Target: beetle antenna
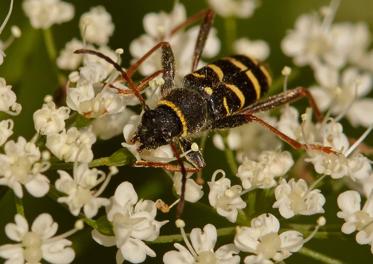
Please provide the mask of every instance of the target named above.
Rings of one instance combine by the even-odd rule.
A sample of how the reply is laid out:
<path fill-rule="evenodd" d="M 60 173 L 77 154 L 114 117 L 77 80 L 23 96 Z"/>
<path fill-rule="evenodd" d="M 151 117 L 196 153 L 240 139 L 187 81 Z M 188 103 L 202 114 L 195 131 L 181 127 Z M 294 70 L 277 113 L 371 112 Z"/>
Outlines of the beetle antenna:
<path fill-rule="evenodd" d="M 121 73 L 122 78 L 128 83 L 129 87 L 134 93 L 135 95 L 139 100 L 141 104 L 145 110 L 148 110 L 148 106 L 146 104 L 144 99 L 141 95 L 136 85 L 133 81 L 128 75 L 126 71 L 117 63 L 114 61 L 109 57 L 100 52 L 94 50 L 88 49 L 79 49 L 74 51 L 75 54 L 85 54 L 94 55 L 104 60 L 113 66 L 117 71 Z"/>

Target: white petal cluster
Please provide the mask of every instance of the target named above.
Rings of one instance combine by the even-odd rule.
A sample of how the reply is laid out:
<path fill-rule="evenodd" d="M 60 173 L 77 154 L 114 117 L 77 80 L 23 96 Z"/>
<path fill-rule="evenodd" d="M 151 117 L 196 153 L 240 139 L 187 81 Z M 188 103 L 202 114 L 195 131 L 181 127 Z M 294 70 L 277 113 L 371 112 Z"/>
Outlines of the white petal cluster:
<path fill-rule="evenodd" d="M 361 180 L 368 177 L 372 170 L 369 160 L 361 154 L 356 152 L 350 155 L 350 146 L 347 137 L 343 132 L 343 128 L 341 124 L 336 122 L 332 119 L 327 123 L 321 124 L 322 127 L 319 127 L 318 134 L 314 134 L 314 138 L 319 141 L 315 141 L 322 145 L 331 147 L 340 152 L 337 154 L 331 153 L 329 154 L 318 151 L 308 151 L 308 157 L 305 161 L 311 162 L 314 166 L 316 172 L 320 174 L 325 174 L 330 176 L 335 179 L 341 178 L 347 176 L 354 180 Z"/>
<path fill-rule="evenodd" d="M 107 175 L 103 172 L 94 168 L 90 170 L 87 163 L 74 164 L 73 176 L 70 176 L 66 171 L 58 170 L 59 178 L 55 183 L 56 189 L 62 193 L 66 194 L 67 196 L 58 197 L 58 202 L 67 204 L 71 213 L 76 216 L 78 215 L 83 207 L 84 214 L 89 218 L 95 217 L 100 207 L 109 205 L 109 200 L 106 198 L 102 198 L 98 197 L 102 192 L 101 188 L 97 190 L 100 184 L 103 186 L 107 184 L 106 178 L 111 176 L 111 174 Z"/>
<path fill-rule="evenodd" d="M 299 66 L 309 65 L 315 69 L 321 65 L 327 65 L 336 68 L 342 68 L 349 60 L 353 62 L 361 58 L 369 44 L 369 32 L 364 24 L 360 23 L 355 24 L 349 23 L 340 23 L 332 24 L 337 7 L 335 4 L 338 1 L 333 1 L 330 7 L 323 8 L 323 16 L 314 13 L 301 15 L 295 23 L 295 28 L 286 35 L 282 42 L 282 49 L 285 54 L 293 58 L 295 64 Z"/>
<path fill-rule="evenodd" d="M 69 88 L 67 100 L 67 104 L 72 110 L 76 111 L 81 114 L 88 118 L 92 118 L 99 117 L 103 116 L 107 114 L 116 114 L 122 112 L 124 108 L 122 97 L 113 89 L 109 88 L 103 88 L 100 92 L 96 93 L 95 88 L 93 84 L 87 84 L 73 88 Z"/>
<path fill-rule="evenodd" d="M 226 217 L 229 221 L 233 223 L 237 221 L 238 210 L 242 209 L 246 207 L 246 203 L 242 200 L 241 196 L 242 192 L 242 186 L 238 185 L 231 186 L 231 181 L 223 175 L 220 179 L 216 179 L 217 174 L 217 170 L 212 177 L 212 180 L 208 184 L 210 189 L 209 196 L 208 195 L 210 205 L 215 208 L 218 214 Z"/>
<path fill-rule="evenodd" d="M 192 175 L 188 175 L 185 187 L 185 200 L 189 202 L 194 203 L 198 201 L 202 198 L 204 193 L 201 185 L 197 184 L 194 180 L 189 177 Z M 176 192 L 179 196 L 181 195 L 182 183 L 182 174 L 180 173 L 176 173 L 173 177 L 173 186 Z"/>
<path fill-rule="evenodd" d="M 136 59 L 138 59 L 154 46 L 162 39 L 170 42 L 172 48 L 175 56 L 176 66 L 176 81 L 180 82 L 183 76 L 190 73 L 192 61 L 193 52 L 198 33 L 199 27 L 197 26 L 192 27 L 185 31 L 181 30 L 171 36 L 170 35 L 172 29 L 179 24 L 187 19 L 184 6 L 180 3 L 176 3 L 172 11 L 168 14 L 164 12 L 154 13 L 150 13 L 145 16 L 143 21 L 145 33 L 133 41 L 130 45 L 130 54 Z M 161 53 L 159 50 L 143 63 L 139 68 L 139 72 L 143 75 L 148 75 L 161 68 Z M 207 40 L 203 55 L 206 57 L 213 57 L 220 51 L 220 42 L 216 35 L 216 30 L 212 29 Z"/>
<path fill-rule="evenodd" d="M 114 31 L 114 25 L 111 16 L 106 10 L 103 6 L 97 6 L 90 9 L 90 11 L 83 14 L 80 19 L 79 25 L 81 34 L 86 41 L 93 44 L 102 45 L 106 45 Z"/>
<path fill-rule="evenodd" d="M 229 129 L 227 137 L 227 147 L 232 150 L 236 151 L 236 157 L 239 162 L 243 162 L 245 158 L 253 159 L 257 157 L 263 151 L 276 149 L 280 148 L 282 143 L 275 135 L 264 128 L 258 125 L 254 124 L 249 124 L 234 128 Z M 216 133 L 213 137 L 213 142 L 216 147 L 221 150 L 225 149 L 223 138 L 220 134 Z M 269 123 L 275 126 L 275 120 L 268 115 L 264 115 L 260 114 L 259 116 Z"/>
<path fill-rule="evenodd" d="M 111 199 L 111 203 L 107 208 L 107 215 L 108 219 L 113 225 L 114 236 L 106 236 L 96 231 L 92 231 L 92 236 L 96 242 L 104 246 L 112 246 L 116 245 L 118 249 L 117 256 L 117 263 L 121 263 L 125 260 L 134 263 L 139 263 L 144 262 L 147 256 L 154 257 L 156 256 L 155 252 L 142 241 L 151 241 L 156 239 L 159 235 L 160 228 L 168 221 L 160 222 L 155 220 L 157 210 L 154 202 L 150 200 L 138 200 L 138 197 L 131 183 L 127 182 L 122 182 L 117 188 L 114 195 Z"/>
<path fill-rule="evenodd" d="M 69 116 L 70 112 L 70 108 L 64 106 L 57 108 L 55 104 L 52 100 L 52 96 L 48 96 L 45 98 L 45 102 L 42 107 L 42 108 L 34 112 L 33 117 L 34 122 L 35 130 L 42 135 L 50 135 L 58 133 L 65 129 L 65 121 Z"/>
<path fill-rule="evenodd" d="M 34 143 L 26 141 L 23 137 L 19 137 L 16 143 L 12 140 L 7 142 L 4 146 L 4 154 L 0 154 L 0 185 L 5 185 L 10 187 L 18 197 L 22 198 L 23 196 L 22 184 L 30 194 L 36 197 L 43 197 L 49 190 L 49 181 L 47 177 L 41 173 L 45 172 L 48 169 L 50 165 L 48 161 L 42 160 L 42 156 L 40 151 Z"/>
<path fill-rule="evenodd" d="M 330 112 L 335 115 L 345 114 L 351 124 L 355 126 L 359 125 L 368 126 L 373 123 L 373 120 L 370 115 L 366 115 L 366 112 L 373 108 L 373 100 L 368 98 L 362 99 L 372 90 L 372 79 L 371 74 L 366 73 L 362 73 L 356 68 L 349 67 L 341 73 L 335 68 L 320 66 L 315 71 L 315 77 L 319 85 L 311 87 L 311 91 L 322 110 L 329 109 Z"/>
<path fill-rule="evenodd" d="M 18 115 L 20 112 L 22 108 L 20 104 L 16 102 L 17 98 L 16 99 L 16 94 L 11 90 L 12 86 L 6 84 L 6 83 L 5 79 L 0 77 L 0 111 L 12 115 Z"/>
<path fill-rule="evenodd" d="M 13 133 L 13 130 L 14 124 L 13 120 L 9 119 L 5 120 L 0 121 L 0 146 L 2 146 L 8 139 Z"/>
<path fill-rule="evenodd" d="M 359 193 L 355 191 L 346 191 L 338 196 L 337 202 L 339 207 L 342 210 L 337 213 L 337 217 L 344 219 L 345 222 L 342 227 L 342 232 L 346 234 L 350 234 L 357 231 L 356 238 L 357 243 L 364 245 L 369 243 L 371 246 L 371 251 L 373 255 L 373 194 L 370 195 L 365 203 L 361 209 L 361 198 Z"/>
<path fill-rule="evenodd" d="M 243 188 L 245 189 L 258 188 L 264 189 L 273 187 L 277 184 L 276 179 L 281 176 L 284 176 L 293 165 L 294 163 L 293 159 L 290 153 L 286 151 L 281 152 L 275 151 L 264 151 L 258 157 L 257 161 L 247 159 L 240 165 L 238 169 L 237 176 L 241 179 Z"/>
<path fill-rule="evenodd" d="M 218 14 L 224 17 L 232 17 L 247 18 L 253 15 L 255 9 L 256 9 L 258 1 L 254 0 L 208 0 L 208 2 L 212 9 Z"/>
<path fill-rule="evenodd" d="M 86 46 L 85 46 L 83 42 L 75 38 L 73 38 L 73 39 L 66 43 L 64 49 L 61 50 L 56 62 L 58 67 L 61 69 L 66 70 L 74 70 L 78 68 L 78 67 L 81 63 L 83 59 L 83 56 L 78 54 L 74 54 L 74 51 L 84 48 L 91 48 Z"/>
<path fill-rule="evenodd" d="M 233 48 L 235 53 L 239 54 L 243 54 L 256 59 L 263 61 L 267 59 L 270 53 L 270 49 L 268 43 L 263 40 L 250 40 L 246 38 L 238 38 L 233 44 Z"/>
<path fill-rule="evenodd" d="M 54 222 L 50 214 L 44 213 L 38 216 L 34 221 L 30 229 L 27 220 L 20 214 L 15 215 L 15 223 L 10 223 L 5 226 L 5 232 L 8 237 L 18 244 L 8 244 L 0 246 L 0 257 L 7 259 L 6 263 L 41 263 L 42 259 L 50 263 L 63 264 L 71 263 L 75 257 L 75 253 L 71 246 L 72 246 L 72 242 L 60 236 L 55 236 L 58 228 L 58 223 Z"/>
<path fill-rule="evenodd" d="M 124 111 L 127 102 L 125 97 L 120 93 L 122 89 L 127 89 L 127 87 L 119 87 L 116 89 L 109 87 L 106 83 L 111 83 L 118 75 L 117 71 L 112 73 L 113 67 L 102 59 L 95 56 L 90 56 L 88 55 L 84 57 L 83 65 L 78 72 L 74 72 L 76 75 L 67 90 L 67 94 L 66 103 L 72 110 L 76 111 L 87 118 L 92 118 L 101 117 L 107 115 L 120 113 Z M 113 51 L 106 47 L 102 47 L 98 50 L 115 61 L 117 60 L 117 56 Z M 133 94 L 127 97 L 133 97 Z M 114 81 L 114 85 L 118 84 Z"/>
<path fill-rule="evenodd" d="M 130 119 L 134 114 L 134 112 L 128 108 L 125 108 L 123 112 L 117 113 L 115 114 L 105 115 L 101 117 L 96 118 L 92 123 L 92 130 L 95 135 L 99 138 L 104 140 L 109 139 L 122 133 L 124 126 L 128 123 Z"/>
<path fill-rule="evenodd" d="M 60 24 L 69 21 L 73 18 L 74 14 L 74 6 L 70 3 L 58 0 L 24 0 L 22 6 L 25 13 L 29 18 L 31 22 L 31 25 L 35 28 L 40 28 L 44 29 L 48 28 L 54 24 Z"/>
<path fill-rule="evenodd" d="M 67 131 L 63 130 L 63 131 L 57 134 L 53 134 L 47 137 L 46 146 L 57 158 L 66 162 L 88 162 L 92 161 L 93 157 L 93 153 L 91 148 L 93 144 L 97 140 L 95 136 L 90 129 L 79 130 L 75 127 L 70 127 Z"/>
<path fill-rule="evenodd" d="M 302 234 L 296 231 L 286 231 L 280 234 L 278 234 L 280 227 L 278 219 L 271 214 L 263 214 L 251 220 L 251 227 L 238 227 L 237 230 L 234 241 L 235 246 L 241 251 L 253 254 L 248 256 L 244 260 L 244 264 L 271 264 L 279 262 L 289 257 L 293 253 L 298 251 L 303 245 L 303 238 Z"/>
<path fill-rule="evenodd" d="M 311 215 L 320 213 L 324 213 L 323 205 L 324 205 L 326 200 L 319 189 L 309 189 L 306 182 L 302 178 L 297 181 L 292 179 L 287 182 L 283 178 L 275 189 L 275 195 L 276 201 L 273 205 L 273 208 L 279 208 L 280 215 L 287 219 L 292 217 L 296 215 Z"/>
<path fill-rule="evenodd" d="M 286 107 L 277 125 L 278 128 L 291 137 L 298 140 L 303 143 L 330 147 L 338 153 L 327 153 L 320 151 L 315 151 L 311 150 L 307 151 L 308 156 L 305 161 L 313 163 L 316 173 L 328 175 L 335 179 L 338 179 L 347 176 L 354 180 L 360 181 L 366 179 L 372 171 L 371 165 L 368 159 L 360 153 L 356 152 L 352 153 L 356 146 L 350 146 L 348 138 L 343 131 L 343 126 L 334 119 L 330 118 L 325 122 L 315 124 L 312 122 L 311 111 L 308 109 L 304 115 L 302 115 L 303 123 L 299 123 L 298 118 L 299 114 L 295 108 L 290 107 Z"/>
<path fill-rule="evenodd" d="M 201 263 L 232 264 L 236 264 L 240 263 L 240 258 L 238 255 L 239 251 L 235 247 L 233 244 L 227 244 L 220 247 L 215 251 L 214 250 L 215 245 L 217 240 L 217 232 L 215 227 L 211 224 L 204 225 L 203 231 L 199 228 L 193 228 L 190 234 L 191 248 L 189 246 L 188 248 L 178 243 L 175 243 L 174 246 L 177 250 L 167 251 L 163 257 L 163 262 L 166 264 L 188 264 Z"/>

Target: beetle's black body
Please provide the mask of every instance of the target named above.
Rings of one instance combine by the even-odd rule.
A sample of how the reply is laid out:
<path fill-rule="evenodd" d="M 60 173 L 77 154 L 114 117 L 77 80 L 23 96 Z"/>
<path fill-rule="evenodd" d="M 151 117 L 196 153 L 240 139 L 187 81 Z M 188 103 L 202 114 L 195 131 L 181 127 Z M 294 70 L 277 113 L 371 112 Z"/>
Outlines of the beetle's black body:
<path fill-rule="evenodd" d="M 141 144 L 141 148 L 152 149 L 168 143 L 175 137 L 187 137 L 204 130 L 218 128 L 221 119 L 233 115 L 238 111 L 245 108 L 260 98 L 268 89 L 271 82 L 271 78 L 266 68 L 255 60 L 243 55 L 234 55 L 214 62 L 203 67 L 198 70 L 187 75 L 183 79 L 183 87 L 170 90 L 167 95 L 164 96 L 155 109 L 145 111 L 143 118 L 138 130 L 137 137 Z M 238 122 L 238 126 L 243 122 Z"/>

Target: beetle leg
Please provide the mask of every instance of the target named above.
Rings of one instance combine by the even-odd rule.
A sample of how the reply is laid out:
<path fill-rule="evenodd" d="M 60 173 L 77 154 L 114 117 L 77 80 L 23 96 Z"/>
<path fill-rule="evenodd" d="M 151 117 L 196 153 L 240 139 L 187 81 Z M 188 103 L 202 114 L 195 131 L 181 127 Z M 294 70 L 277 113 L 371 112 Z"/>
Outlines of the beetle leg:
<path fill-rule="evenodd" d="M 266 111 L 285 104 L 296 101 L 302 98 L 307 97 L 309 104 L 312 108 L 318 121 L 320 122 L 323 120 L 323 116 L 320 111 L 317 105 L 315 100 L 310 92 L 305 87 L 299 87 L 294 89 L 288 90 L 282 93 L 266 98 L 255 103 L 242 110 L 241 113 L 254 113 L 259 112 Z"/>
<path fill-rule="evenodd" d="M 213 125 L 213 128 L 218 129 L 230 128 L 238 126 L 251 122 L 255 122 L 268 129 L 269 130 L 282 140 L 287 143 L 295 149 L 314 150 L 321 151 L 328 154 L 333 153 L 337 153 L 329 147 L 320 145 L 312 144 L 304 144 L 297 141 L 291 138 L 262 119 L 256 116 L 251 113 L 244 113 L 242 114 L 237 114 L 230 116 L 228 116 L 216 121 Z"/>

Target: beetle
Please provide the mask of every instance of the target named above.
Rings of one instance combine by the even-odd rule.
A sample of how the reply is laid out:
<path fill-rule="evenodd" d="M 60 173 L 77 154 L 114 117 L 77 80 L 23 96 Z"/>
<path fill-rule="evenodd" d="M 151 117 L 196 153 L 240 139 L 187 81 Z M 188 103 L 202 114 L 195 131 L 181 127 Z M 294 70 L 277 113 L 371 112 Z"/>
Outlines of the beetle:
<path fill-rule="evenodd" d="M 81 54 L 92 54 L 100 57 L 110 63 L 119 71 L 131 90 L 137 97 L 142 105 L 144 110 L 141 121 L 132 142 L 139 142 L 139 151 L 146 149 L 153 149 L 170 143 L 183 175 L 182 190 L 176 216 L 180 216 L 184 205 L 186 174 L 187 170 L 179 157 L 178 145 L 184 153 L 191 148 L 191 138 L 203 131 L 232 128 L 251 122 L 255 122 L 265 127 L 296 149 L 300 148 L 317 150 L 329 153 L 334 152 L 328 147 L 317 145 L 303 144 L 289 137 L 257 116 L 256 113 L 268 110 L 292 102 L 301 98 L 306 97 L 318 120 L 322 121 L 322 116 L 313 97 L 306 88 L 300 87 L 283 92 L 279 94 L 262 99 L 272 83 L 271 76 L 266 66 L 255 59 L 244 55 L 236 55 L 228 56 L 213 62 L 199 69 L 197 67 L 211 27 L 214 15 L 212 10 L 208 9 L 202 11 L 191 17 L 173 29 L 171 34 L 199 19 L 203 19 L 197 39 L 192 60 L 192 66 L 191 73 L 186 75 L 183 79 L 181 87 L 175 87 L 174 79 L 175 75 L 175 60 L 170 44 L 162 40 L 146 53 L 125 71 L 121 66 L 108 57 L 94 50 L 81 49 L 74 52 Z M 141 64 L 159 48 L 162 52 L 162 70 L 155 73 L 139 85 L 135 84 L 131 76 Z M 164 83 L 161 87 L 162 98 L 154 109 L 149 109 L 141 95 L 139 86 L 146 86 L 147 82 L 159 74 L 163 72 Z M 201 151 L 189 151 L 185 158 L 198 169 L 204 168 L 205 164 Z M 162 164 L 143 162 L 142 166 L 155 167 L 162 167 Z"/>

